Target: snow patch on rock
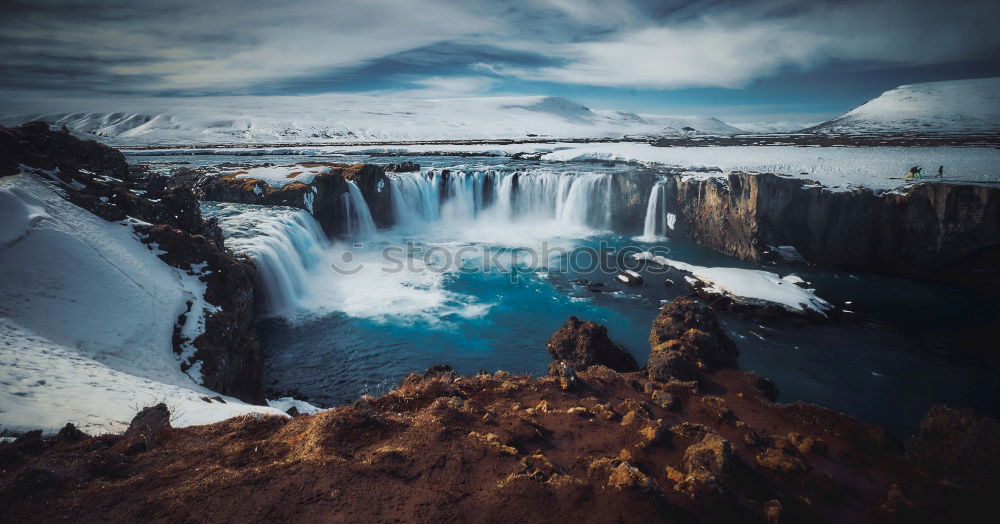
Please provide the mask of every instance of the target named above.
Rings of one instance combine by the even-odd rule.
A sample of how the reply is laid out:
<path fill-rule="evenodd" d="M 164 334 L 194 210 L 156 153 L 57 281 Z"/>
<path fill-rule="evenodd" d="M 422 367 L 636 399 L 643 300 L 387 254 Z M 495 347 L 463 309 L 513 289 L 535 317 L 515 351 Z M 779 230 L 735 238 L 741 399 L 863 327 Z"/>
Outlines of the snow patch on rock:
<path fill-rule="evenodd" d="M 795 278 L 787 277 L 783 280 L 779 275 L 767 271 L 736 268 L 698 266 L 657 256 L 647 251 L 634 255 L 634 259 L 651 261 L 664 266 L 669 266 L 690 273 L 691 277 L 684 276 L 689 283 L 700 282 L 706 292 L 727 296 L 738 301 L 758 301 L 776 304 L 797 312 L 813 311 L 824 316 L 833 306 L 815 294 L 814 290 L 800 287 L 793 282 Z"/>
<path fill-rule="evenodd" d="M 278 189 L 295 182 L 310 185 L 318 174 L 330 172 L 331 168 L 324 166 L 309 167 L 297 164 L 288 166 L 275 166 L 255 167 L 237 175 L 236 178 L 243 179 L 253 179 L 263 181 L 273 188 Z M 257 194 L 262 194 L 260 188 L 256 184 L 253 191 Z"/>

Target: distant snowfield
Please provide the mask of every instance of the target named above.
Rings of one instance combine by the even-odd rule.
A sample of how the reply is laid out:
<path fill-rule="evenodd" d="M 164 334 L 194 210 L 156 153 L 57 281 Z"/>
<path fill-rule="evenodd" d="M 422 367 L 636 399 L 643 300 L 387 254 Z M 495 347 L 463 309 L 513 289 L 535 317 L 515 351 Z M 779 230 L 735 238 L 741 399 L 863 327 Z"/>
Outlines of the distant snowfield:
<path fill-rule="evenodd" d="M 795 176 L 816 181 L 830 188 L 869 187 L 875 189 L 891 189 L 904 185 L 903 177 L 912 166 L 922 166 L 925 180 L 932 180 L 939 166 L 944 166 L 944 182 L 1000 182 L 1000 149 L 987 147 L 834 147 L 756 146 L 660 147 L 638 142 L 582 143 L 555 142 L 500 145 L 429 144 L 370 146 L 332 146 L 269 148 L 243 148 L 167 149 L 129 152 L 141 161 L 142 155 L 186 155 L 194 153 L 213 153 L 222 155 L 269 154 L 319 156 L 374 154 L 461 154 L 512 155 L 518 153 L 540 153 L 543 161 L 571 162 L 576 161 L 601 161 L 634 162 L 686 170 L 717 169 L 723 171 L 765 172 Z"/>
<path fill-rule="evenodd" d="M 639 143 L 624 144 L 584 144 L 579 147 L 563 148 L 544 155 L 543 159 L 557 161 L 593 160 L 630 161 L 659 164 L 684 169 L 718 168 L 725 171 L 764 172 L 797 176 L 816 181 L 831 188 L 866 187 L 877 189 L 891 189 L 903 185 L 906 172 L 913 166 L 922 166 L 925 180 L 930 180 L 940 166 L 944 166 L 944 180 L 952 182 L 1000 182 L 1000 149 L 985 147 L 832 147 L 748 146 L 686 147 L 661 148 Z"/>
<path fill-rule="evenodd" d="M 695 133 L 729 134 L 741 131 L 714 118 L 654 115 L 610 110 L 594 110 L 562 97 L 532 96 L 437 99 L 422 99 L 353 95 L 185 98 L 61 104 L 73 108 L 63 113 L 46 108 L 40 112 L 3 115 L 3 122 L 11 124 L 40 119 L 56 125 L 64 125 L 80 136 L 99 139 L 111 145 L 155 145 L 289 143 L 344 143 L 402 141 L 521 139 L 535 137 L 568 138 L 680 135 Z"/>
<path fill-rule="evenodd" d="M 171 340 L 175 320 L 186 308 L 187 301 L 205 305 L 203 284 L 192 276 L 165 264 L 145 245 L 140 242 L 129 223 L 110 223 L 64 200 L 55 189 L 35 174 L 24 173 L 0 179 L 0 331 L 0 427 L 7 429 L 53 431 L 70 421 L 91 434 L 124 429 L 139 408 L 164 401 L 170 408 L 175 426 L 209 423 L 245 413 L 282 413 L 276 409 L 249 405 L 228 397 L 225 404 L 201 399 L 218 395 L 197 383 L 196 365 L 190 376 L 181 371 L 179 358 L 173 351 Z"/>

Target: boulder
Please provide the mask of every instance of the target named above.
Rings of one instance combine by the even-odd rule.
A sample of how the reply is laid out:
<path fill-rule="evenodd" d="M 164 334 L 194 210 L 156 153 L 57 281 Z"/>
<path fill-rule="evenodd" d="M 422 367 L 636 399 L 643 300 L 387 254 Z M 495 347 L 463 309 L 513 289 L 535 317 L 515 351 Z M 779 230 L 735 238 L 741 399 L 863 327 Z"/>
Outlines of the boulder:
<path fill-rule="evenodd" d="M 688 474 L 706 480 L 713 477 L 717 482 L 721 480 L 731 467 L 733 456 L 731 443 L 715 433 L 707 433 L 701 441 L 688 447 L 684 454 L 683 463 Z"/>
<path fill-rule="evenodd" d="M 409 161 L 405 161 L 397 164 L 389 164 L 384 167 L 385 172 L 420 172 L 420 165 L 414 163 Z"/>
<path fill-rule="evenodd" d="M 997 478 L 997 473 L 1000 469 L 1000 424 L 972 409 L 955 408 L 944 405 L 936 405 L 931 407 L 921 423 L 919 431 L 905 446 L 907 459 L 927 472 L 959 484 L 995 492 L 1000 488 L 1000 482 Z"/>
<path fill-rule="evenodd" d="M 709 371 L 737 366 L 738 349 L 721 328 L 717 316 L 711 308 L 688 297 L 681 297 L 664 306 L 655 320 L 649 338 L 651 349 L 647 370 L 650 379 L 665 382 L 673 378 L 684 380 L 693 378 L 694 368 L 700 368 Z"/>
<path fill-rule="evenodd" d="M 62 441 L 71 443 L 78 442 L 87 438 L 87 435 L 80 430 L 72 423 L 68 423 L 57 433 L 57 438 Z"/>
<path fill-rule="evenodd" d="M 145 407 L 136 414 L 119 442 L 115 444 L 114 450 L 119 452 L 124 451 L 128 454 L 134 454 L 151 449 L 157 444 L 163 431 L 171 427 L 170 420 L 170 411 L 164 403 L 160 403 L 154 406 Z"/>
<path fill-rule="evenodd" d="M 668 476 L 678 481 L 675 488 L 695 504 L 702 507 L 719 506 L 732 483 L 730 473 L 733 468 L 734 455 L 731 443 L 714 432 L 707 432 L 701 440 L 689 446 L 685 451 L 682 464 L 686 474 L 682 475 L 672 472 L 668 465 Z"/>
<path fill-rule="evenodd" d="M 608 336 L 606 327 L 590 321 L 582 322 L 575 317 L 570 317 L 565 324 L 551 336 L 546 346 L 554 360 L 563 361 L 578 370 L 583 370 L 593 365 L 600 364 L 619 372 L 631 372 L 639 369 L 635 360 L 626 349 L 612 342 Z"/>

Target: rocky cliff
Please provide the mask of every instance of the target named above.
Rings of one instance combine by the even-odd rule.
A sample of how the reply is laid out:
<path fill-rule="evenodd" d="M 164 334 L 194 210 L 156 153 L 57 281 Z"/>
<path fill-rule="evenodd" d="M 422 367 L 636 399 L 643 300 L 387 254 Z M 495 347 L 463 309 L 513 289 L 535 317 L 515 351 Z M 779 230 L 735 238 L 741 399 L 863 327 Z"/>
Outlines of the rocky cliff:
<path fill-rule="evenodd" d="M 823 267 L 881 273 L 905 277 L 1000 284 L 1000 187 L 937 183 L 919 183 L 897 192 L 875 192 L 869 189 L 831 190 L 798 178 L 764 174 L 733 173 L 710 177 L 673 176 L 667 187 L 667 211 L 677 216 L 677 231 L 713 249 L 748 260 L 761 261 L 777 246 L 792 246 L 810 263 Z"/>
<path fill-rule="evenodd" d="M 204 200 L 264 205 L 277 205 L 295 207 L 309 211 L 330 237 L 344 236 L 347 220 L 344 199 L 348 191 L 348 180 L 356 184 L 370 209 L 373 219 L 378 227 L 391 227 L 394 222 L 391 195 L 385 166 L 366 164 L 309 163 L 300 165 L 307 168 L 327 168 L 307 183 L 295 182 L 279 187 L 273 187 L 263 180 L 246 177 L 247 171 L 244 166 L 224 166 L 221 173 L 214 168 L 206 170 L 183 168 L 174 171 L 171 176 L 176 183 L 191 187 L 200 200 Z"/>
<path fill-rule="evenodd" d="M 68 427 L 49 440 L 34 432 L 0 445 L 0 500 L 10 521 L 99 520 L 384 521 L 394 520 L 504 522 L 520 521 L 671 522 L 954 522 L 980 518 L 993 502 L 986 496 L 996 490 L 1000 429 L 994 422 L 966 411 L 935 408 L 906 452 L 883 430 L 811 404 L 774 404 L 774 386 L 756 374 L 735 369 L 735 347 L 720 328 L 711 308 L 684 298 L 663 308 L 649 337 L 654 350 L 647 370 L 619 372 L 596 362 L 619 351 L 598 326 L 571 320 L 554 336 L 550 350 L 561 363 L 548 377 L 513 376 L 504 372 L 459 377 L 445 365 L 407 376 L 396 390 L 317 414 L 282 417 L 241 417 L 208 426 L 171 428 L 162 405 L 142 410 L 127 433 L 88 438 Z M 586 369 L 573 367 L 577 359 L 587 362 Z"/>
<path fill-rule="evenodd" d="M 124 156 L 116 150 L 96 142 L 77 139 L 62 131 L 52 131 L 43 123 L 30 123 L 18 128 L 0 128 L 0 177 L 16 174 L 22 166 L 44 170 L 59 186 L 69 201 L 109 221 L 120 221 L 130 217 L 142 221 L 134 228 L 149 242 L 158 245 L 161 260 L 174 267 L 191 273 L 200 268 L 201 279 L 206 285 L 205 299 L 220 310 L 206 316 L 204 333 L 191 342 L 175 336 L 174 347 L 179 354 L 183 343 L 190 342 L 196 350 L 190 362 L 201 361 L 203 385 L 221 393 L 256 403 L 264 402 L 253 306 L 253 285 L 255 269 L 251 261 L 234 255 L 225 249 L 221 232 L 216 224 L 201 217 L 197 199 L 190 189 L 178 186 L 165 177 L 154 176 L 141 169 L 129 169 Z"/>

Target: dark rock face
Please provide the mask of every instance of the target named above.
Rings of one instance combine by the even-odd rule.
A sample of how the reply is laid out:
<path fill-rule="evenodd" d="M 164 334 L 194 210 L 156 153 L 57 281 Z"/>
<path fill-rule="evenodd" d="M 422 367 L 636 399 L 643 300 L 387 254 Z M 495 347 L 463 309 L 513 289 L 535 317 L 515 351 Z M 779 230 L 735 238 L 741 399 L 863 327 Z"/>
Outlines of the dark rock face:
<path fill-rule="evenodd" d="M 330 168 L 329 172 L 318 174 L 310 184 L 295 182 L 280 188 L 273 188 L 263 181 L 249 178 L 236 178 L 246 173 L 246 169 L 237 169 L 221 176 L 213 173 L 206 174 L 187 168 L 178 169 L 171 175 L 176 181 L 192 188 L 199 199 L 205 200 L 263 205 L 277 205 L 295 207 L 309 211 L 320 224 L 329 237 L 344 236 L 347 220 L 344 199 L 349 190 L 347 180 L 356 184 L 370 210 L 373 219 L 378 227 L 391 227 L 395 222 L 389 178 L 385 175 L 386 167 L 372 164 L 359 164 L 313 163 L 303 165 L 307 167 L 325 166 Z M 393 165 L 398 170 L 410 169 L 405 164 Z"/>
<path fill-rule="evenodd" d="M 280 188 L 273 188 L 263 181 L 236 178 L 243 170 L 220 176 L 212 174 L 200 175 L 189 169 L 183 169 L 174 173 L 173 177 L 192 187 L 201 200 L 205 200 L 263 205 L 277 205 L 295 207 L 310 211 L 323 228 L 327 235 L 333 237 L 344 234 L 344 225 L 346 221 L 343 197 L 348 191 L 346 180 L 337 173 L 324 173 L 316 176 L 311 184 L 293 183 Z"/>
<path fill-rule="evenodd" d="M 222 247 L 221 230 L 210 236 L 198 235 L 162 224 L 153 226 L 140 226 L 135 228 L 146 235 L 146 241 L 155 243 L 165 252 L 159 257 L 169 264 L 180 269 L 190 271 L 193 264 L 208 264 L 201 277 L 206 284 L 205 300 L 221 309 L 206 316 L 204 332 L 192 342 L 196 350 L 193 360 L 202 362 L 203 385 L 213 390 L 251 402 L 262 404 L 264 399 L 261 383 L 261 367 L 255 320 L 253 287 L 257 270 L 251 260 L 245 257 L 233 255 Z M 175 351 L 180 352 L 180 344 L 184 342 L 175 337 Z M 191 363 L 182 363 L 182 369 L 186 371 Z"/>
<path fill-rule="evenodd" d="M 609 339 L 606 327 L 590 321 L 582 322 L 575 317 L 570 317 L 565 324 L 550 337 L 546 347 L 552 355 L 554 360 L 567 362 L 577 370 L 582 370 L 594 365 L 603 365 L 619 372 L 631 372 L 639 369 L 635 359 L 622 347 L 614 343 Z"/>
<path fill-rule="evenodd" d="M 657 177 L 652 171 L 641 169 L 611 175 L 611 228 L 615 231 L 627 233 L 641 233 L 643 229 L 646 211 L 651 191 Z"/>
<path fill-rule="evenodd" d="M 409 161 L 405 161 L 398 164 L 389 164 L 385 166 L 385 172 L 416 172 L 420 171 L 420 165 L 414 163 Z"/>
<path fill-rule="evenodd" d="M 369 164 L 355 164 L 344 168 L 341 173 L 344 178 L 355 183 L 364 197 L 376 225 L 381 228 L 392 226 L 395 223 L 390 186 L 391 181 L 385 174 L 384 166 Z"/>
<path fill-rule="evenodd" d="M 0 177 L 16 174 L 20 165 L 46 170 L 59 168 L 59 176 L 66 182 L 78 176 L 88 179 L 93 177 L 79 171 L 84 170 L 122 180 L 128 179 L 128 168 L 124 155 L 116 150 L 94 141 L 78 139 L 63 131 L 53 132 L 45 122 L 31 122 L 12 129 L 0 126 Z"/>
<path fill-rule="evenodd" d="M 734 173 L 704 180 L 674 178 L 674 183 L 667 185 L 668 211 L 677 214 L 677 230 L 706 246 L 743 259 L 761 261 L 766 257 L 769 246 L 792 245 L 808 262 L 821 266 L 849 270 L 861 270 L 915 278 L 928 278 L 962 282 L 989 280 L 1000 284 L 1000 188 L 974 185 L 923 183 L 910 186 L 902 193 L 877 194 L 868 188 L 834 192 L 817 187 L 803 187 L 804 179 L 765 174 Z"/>
<path fill-rule="evenodd" d="M 173 267 L 187 271 L 205 262 L 207 271 L 201 278 L 206 284 L 206 301 L 221 307 L 221 311 L 207 315 L 205 332 L 194 341 L 196 360 L 202 360 L 204 385 L 217 391 L 250 402 L 263 403 L 264 399 L 260 378 L 260 365 L 253 313 L 253 285 L 255 269 L 251 261 L 234 255 L 224 248 L 221 230 L 214 221 L 202 219 L 197 198 L 190 188 L 175 185 L 170 178 L 154 176 L 140 169 L 130 170 L 120 152 L 96 142 L 80 140 L 62 131 L 50 131 L 47 125 L 33 123 L 17 128 L 0 128 L 0 169 L 4 175 L 16 174 L 20 165 L 47 170 L 58 167 L 59 172 L 47 176 L 60 184 L 69 201 L 109 221 L 118 221 L 131 217 L 151 224 L 136 227 L 137 231 L 146 235 L 146 242 L 156 242 L 164 252 L 159 257 Z"/>
<path fill-rule="evenodd" d="M 688 297 L 680 297 L 662 308 L 654 323 L 649 339 L 651 348 L 647 372 L 651 380 L 668 381 L 672 379 L 689 380 L 696 368 L 708 371 L 737 366 L 738 349 L 721 328 L 714 310 Z"/>
<path fill-rule="evenodd" d="M 937 404 L 930 409 L 921 424 L 920 431 L 906 445 L 906 458 L 929 473 L 949 480 L 958 484 L 996 493 L 1000 485 L 997 474 L 1000 469 L 1000 425 L 994 420 L 983 416 L 974 410 L 954 408 Z"/>

